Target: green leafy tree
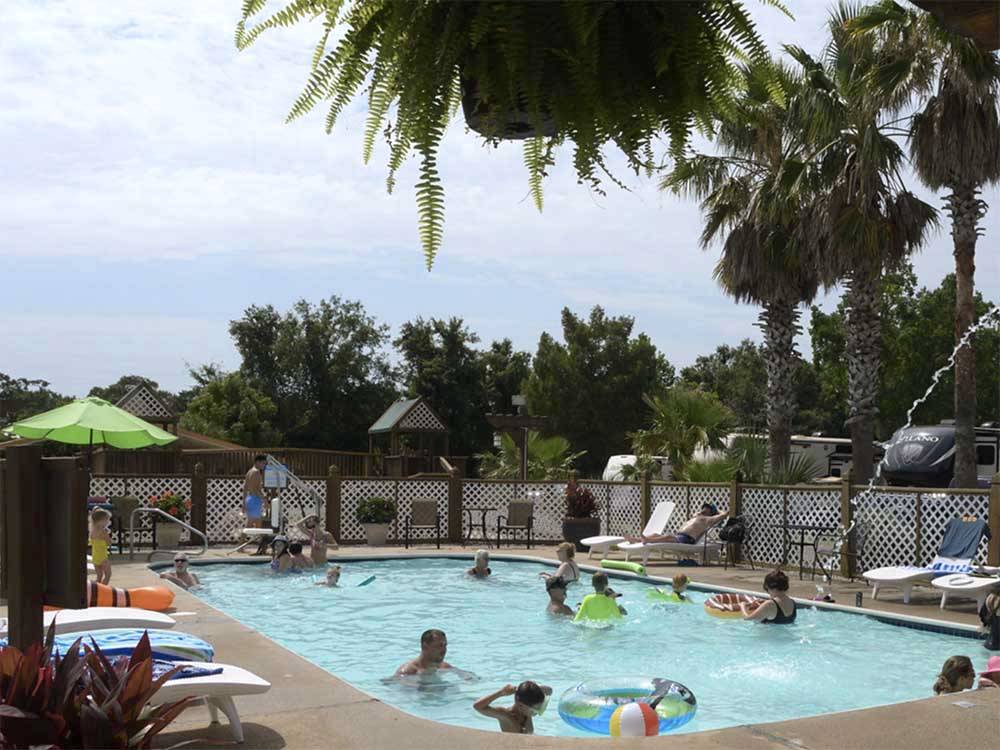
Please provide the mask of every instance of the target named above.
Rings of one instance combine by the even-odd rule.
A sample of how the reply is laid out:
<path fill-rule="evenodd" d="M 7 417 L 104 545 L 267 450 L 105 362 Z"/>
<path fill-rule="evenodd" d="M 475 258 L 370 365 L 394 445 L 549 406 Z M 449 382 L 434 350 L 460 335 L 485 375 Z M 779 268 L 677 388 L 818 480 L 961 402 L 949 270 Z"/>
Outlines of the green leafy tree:
<path fill-rule="evenodd" d="M 852 35 L 849 28 L 859 9 L 841 2 L 828 23 L 830 40 L 820 62 L 798 47 L 785 48 L 800 65 L 807 84 L 792 102 L 792 113 L 804 130 L 805 138 L 813 144 L 811 170 L 820 174 L 824 184 L 818 197 L 801 214 L 825 283 L 842 283 L 847 312 L 845 357 L 848 365 L 848 424 L 851 434 L 855 470 L 860 482 L 870 477 L 873 464 L 875 426 L 878 415 L 878 387 L 881 364 L 881 326 L 879 313 L 883 272 L 894 267 L 921 246 L 936 223 L 936 211 L 904 188 L 900 175 L 906 160 L 893 120 L 910 99 L 910 82 L 899 78 L 889 87 L 878 82 L 881 58 L 871 37 Z"/>
<path fill-rule="evenodd" d="M 211 383 L 221 379 L 227 375 L 220 363 L 209 363 L 194 367 L 188 367 L 189 376 L 194 382 L 193 386 L 179 392 L 175 398 L 178 413 L 183 413 L 194 398 L 199 395 L 204 387 Z"/>
<path fill-rule="evenodd" d="M 237 372 L 227 374 L 209 381 L 200 390 L 199 394 L 189 404 L 180 421 L 181 427 L 203 434 L 228 440 L 249 447 L 269 447 L 281 445 L 282 439 L 280 432 L 273 427 L 272 421 L 277 413 L 277 408 L 269 398 L 248 385 L 243 375 Z"/>
<path fill-rule="evenodd" d="M 562 480 L 567 479 L 575 461 L 584 455 L 584 451 L 572 453 L 569 441 L 559 436 L 544 437 L 536 431 L 529 431 L 527 448 L 528 470 L 528 479 L 537 480 Z M 520 477 L 520 453 L 511 436 L 503 433 L 499 450 L 492 452 L 478 454 L 480 476 L 487 479 L 511 479 Z"/>
<path fill-rule="evenodd" d="M 654 142 L 664 134 L 678 154 L 695 126 L 731 103 L 738 85 L 735 61 L 764 58 L 767 52 L 742 4 L 736 0 L 705 0 L 701 2 L 497 2 L 483 0 L 292 0 L 268 17 L 263 12 L 268 0 L 244 0 L 236 35 L 237 48 L 246 49 L 266 30 L 322 19 L 306 87 L 293 106 L 287 119 L 298 118 L 321 104 L 327 106 L 327 133 L 360 91 L 366 91 L 368 113 L 363 141 L 364 160 L 370 159 L 377 136 L 384 131 L 389 147 L 389 189 L 411 150 L 419 155 L 419 175 L 416 187 L 420 236 L 429 268 L 441 245 L 444 192 L 436 164 L 441 138 L 461 104 L 469 125 L 493 142 L 503 138 L 522 139 L 531 192 L 539 209 L 542 204 L 542 179 L 552 163 L 555 146 L 573 141 L 573 163 L 580 181 L 599 189 L 600 175 L 607 171 L 603 149 L 610 144 L 621 150 L 634 170 L 652 167 Z"/>
<path fill-rule="evenodd" d="M 291 446 L 347 450 L 367 450 L 367 430 L 397 396 L 392 370 L 385 348 L 388 341 L 388 327 L 368 315 L 361 303 L 333 296 L 314 305 L 302 299 L 283 315 L 271 306 L 251 306 L 240 320 L 231 321 L 229 331 L 242 357 L 240 372 L 249 386 L 263 394 L 278 408 L 272 425 Z"/>
<path fill-rule="evenodd" d="M 680 370 L 680 380 L 682 385 L 711 392 L 734 413 L 738 426 L 755 429 L 765 423 L 767 384 L 766 366 L 762 347 L 745 338 L 738 346 L 721 345 L 711 354 L 697 357 L 694 364 Z"/>
<path fill-rule="evenodd" d="M 512 405 L 512 396 L 522 394 L 523 386 L 531 372 L 531 354 L 514 350 L 512 342 L 508 339 L 492 342 L 490 349 L 481 354 L 481 362 L 486 392 L 486 400 L 492 413 L 502 414 L 510 412 Z"/>
<path fill-rule="evenodd" d="M 28 417 L 50 410 L 70 401 L 70 397 L 52 391 L 49 387 L 50 382 L 40 379 L 16 378 L 0 372 L 0 427 Z"/>
<path fill-rule="evenodd" d="M 169 410 L 176 411 L 177 407 L 174 394 L 169 391 L 160 388 L 158 382 L 139 375 L 125 375 L 111 385 L 104 387 L 93 387 L 87 395 L 98 397 L 115 404 L 137 385 L 145 385 Z"/>
<path fill-rule="evenodd" d="M 888 60 L 883 64 L 888 76 L 899 70 L 922 72 L 910 78 L 917 93 L 931 93 L 910 123 L 909 146 L 913 165 L 921 181 L 933 190 L 943 190 L 946 210 L 951 219 L 956 275 L 956 304 L 954 314 L 954 340 L 959 342 L 975 321 L 975 289 L 974 278 L 976 245 L 988 207 L 980 197 L 982 187 L 1000 182 L 1000 59 L 971 40 L 949 31 L 931 14 L 905 9 L 894 2 L 884 0 L 862 12 L 853 25 L 856 31 L 875 33 Z M 977 359 L 973 340 L 956 355 L 953 396 L 956 433 L 955 477 L 959 487 L 974 487 L 976 479 L 975 432 Z M 931 66 L 937 72 L 932 92 L 924 71 Z"/>
<path fill-rule="evenodd" d="M 450 431 L 450 447 L 453 455 L 474 455 L 490 444 L 491 429 L 484 416 L 489 411 L 480 353 L 472 347 L 479 342 L 478 336 L 467 328 L 460 317 L 446 320 L 418 318 L 403 325 L 394 343 L 402 356 L 401 373 L 404 386 L 409 397 L 425 397 L 445 422 Z"/>
<path fill-rule="evenodd" d="M 638 455 L 660 455 L 669 458 L 672 472 L 681 473 L 692 460 L 697 450 L 724 450 L 725 438 L 734 425 L 734 414 L 712 394 L 680 387 L 674 387 L 659 395 L 643 397 L 651 413 L 650 426 L 633 434 L 633 450 Z"/>
<path fill-rule="evenodd" d="M 643 402 L 643 395 L 661 393 L 674 379 L 674 369 L 644 333 L 633 336 L 634 319 L 628 316 L 608 317 L 600 306 L 595 306 L 587 320 L 579 318 L 565 307 L 562 312 L 563 343 L 547 333 L 541 334 L 531 376 L 525 386 L 531 413 L 551 417 L 553 432 L 565 436 L 575 448 L 587 450 L 580 462 L 581 471 L 589 475 L 598 475 L 610 455 L 626 452 L 629 445 L 629 433 L 641 428 L 647 419 L 647 409 Z"/>

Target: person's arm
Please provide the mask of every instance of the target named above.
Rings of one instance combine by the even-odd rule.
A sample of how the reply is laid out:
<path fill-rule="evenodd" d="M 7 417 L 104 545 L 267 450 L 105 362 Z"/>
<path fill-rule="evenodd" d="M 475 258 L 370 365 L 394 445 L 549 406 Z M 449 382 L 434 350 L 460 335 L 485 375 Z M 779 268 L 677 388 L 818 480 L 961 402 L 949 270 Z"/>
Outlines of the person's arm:
<path fill-rule="evenodd" d="M 451 671 L 462 679 L 471 681 L 480 679 L 476 674 L 456 667 L 447 662 L 443 662 L 438 669 L 446 669 Z"/>
<path fill-rule="evenodd" d="M 985 677 L 978 677 L 977 689 L 994 688 L 1000 688 L 1000 686 L 996 682 L 989 678 Z"/>
<path fill-rule="evenodd" d="M 752 621 L 760 621 L 772 618 L 776 613 L 777 604 L 771 600 L 758 604 L 744 602 L 739 606 L 744 616 L 743 620 Z"/>
<path fill-rule="evenodd" d="M 502 697 L 513 695 L 517 689 L 512 685 L 508 684 L 498 690 L 478 700 L 473 704 L 473 708 L 479 713 L 486 716 L 497 719 L 509 717 L 510 713 L 509 709 L 504 708 L 492 707 L 492 702 Z"/>
<path fill-rule="evenodd" d="M 418 670 L 417 669 L 412 661 L 410 661 L 400 666 L 396 671 L 394 677 L 417 674 Z"/>

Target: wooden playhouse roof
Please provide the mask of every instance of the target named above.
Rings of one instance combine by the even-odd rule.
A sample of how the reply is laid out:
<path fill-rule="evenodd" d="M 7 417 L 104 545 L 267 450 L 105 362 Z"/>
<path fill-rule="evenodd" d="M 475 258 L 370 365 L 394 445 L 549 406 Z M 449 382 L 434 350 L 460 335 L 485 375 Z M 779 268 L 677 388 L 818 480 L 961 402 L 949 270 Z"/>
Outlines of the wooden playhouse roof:
<path fill-rule="evenodd" d="M 391 405 L 368 430 L 369 434 L 377 434 L 393 432 L 407 432 L 448 433 L 448 428 L 426 401 L 421 397 L 410 399 L 401 399 Z"/>

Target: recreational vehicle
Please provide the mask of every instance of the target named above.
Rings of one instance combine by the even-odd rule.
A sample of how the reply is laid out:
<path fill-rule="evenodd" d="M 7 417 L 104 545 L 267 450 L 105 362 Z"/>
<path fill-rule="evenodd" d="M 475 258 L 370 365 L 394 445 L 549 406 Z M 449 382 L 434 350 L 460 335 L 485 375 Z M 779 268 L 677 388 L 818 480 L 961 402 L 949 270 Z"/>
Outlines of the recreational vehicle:
<path fill-rule="evenodd" d="M 938 487 L 945 488 L 950 486 L 954 477 L 955 443 L 955 427 L 951 419 L 934 426 L 916 426 L 898 430 L 887 444 L 887 450 L 883 475 L 890 486 Z M 1000 470 L 1000 424 L 988 423 L 976 428 L 976 452 L 977 474 L 981 484 L 988 483 L 990 478 Z"/>

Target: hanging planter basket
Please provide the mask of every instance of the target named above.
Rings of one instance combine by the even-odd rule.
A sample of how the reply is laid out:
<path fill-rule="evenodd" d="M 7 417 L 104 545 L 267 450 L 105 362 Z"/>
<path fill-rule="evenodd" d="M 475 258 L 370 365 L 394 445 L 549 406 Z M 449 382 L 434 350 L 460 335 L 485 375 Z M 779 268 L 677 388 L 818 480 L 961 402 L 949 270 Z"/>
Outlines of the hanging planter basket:
<path fill-rule="evenodd" d="M 481 98 L 478 84 L 475 78 L 463 76 L 461 81 L 462 89 L 462 104 L 465 120 L 470 129 L 489 139 L 512 140 L 523 140 L 540 136 L 551 137 L 558 133 L 555 121 L 543 110 L 541 122 L 536 126 L 529 113 L 526 99 L 519 95 L 519 108 L 511 110 L 498 110 L 488 100 Z"/>

